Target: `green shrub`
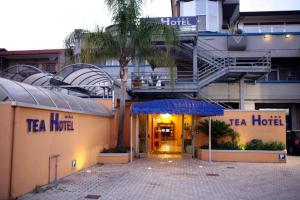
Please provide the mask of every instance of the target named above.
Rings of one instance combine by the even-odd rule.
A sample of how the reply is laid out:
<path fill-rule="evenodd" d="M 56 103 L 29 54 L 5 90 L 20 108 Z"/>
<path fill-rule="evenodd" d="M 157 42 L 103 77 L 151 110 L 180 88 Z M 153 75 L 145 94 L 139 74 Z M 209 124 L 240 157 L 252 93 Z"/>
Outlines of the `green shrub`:
<path fill-rule="evenodd" d="M 263 141 L 258 139 L 253 139 L 245 145 L 245 150 L 272 150 L 274 151 L 279 150 L 283 150 L 285 149 L 285 145 L 281 142 L 277 141 L 274 141 L 263 143 Z"/>
<path fill-rule="evenodd" d="M 108 149 L 104 148 L 101 153 L 126 153 L 130 151 L 130 147 L 115 147 L 117 148 L 112 148 Z"/>
<path fill-rule="evenodd" d="M 277 141 L 271 141 L 273 142 L 268 142 L 264 144 L 264 150 L 276 150 L 274 151 L 279 150 L 283 150 L 285 149 L 285 145 L 281 142 Z"/>
<path fill-rule="evenodd" d="M 252 139 L 251 141 L 246 143 L 245 148 L 245 150 L 262 150 L 264 147 L 263 141 L 258 139 Z"/>
<path fill-rule="evenodd" d="M 232 141 L 234 142 L 230 142 L 218 143 L 220 144 L 216 143 L 213 143 L 212 145 L 212 149 L 219 150 L 240 150 L 243 148 L 239 145 L 238 145 L 237 141 Z M 200 148 L 204 149 L 208 149 L 208 145 L 205 145 Z"/>
<path fill-rule="evenodd" d="M 239 137 L 239 133 L 236 132 L 230 127 L 231 126 L 223 121 L 217 120 L 211 120 L 211 131 L 212 141 L 213 143 L 217 143 L 217 139 L 223 138 L 228 136 L 230 137 L 232 141 L 236 141 Z M 209 134 L 209 120 L 205 119 L 205 120 L 200 122 L 196 127 L 196 130 L 201 132 L 207 135 Z"/>

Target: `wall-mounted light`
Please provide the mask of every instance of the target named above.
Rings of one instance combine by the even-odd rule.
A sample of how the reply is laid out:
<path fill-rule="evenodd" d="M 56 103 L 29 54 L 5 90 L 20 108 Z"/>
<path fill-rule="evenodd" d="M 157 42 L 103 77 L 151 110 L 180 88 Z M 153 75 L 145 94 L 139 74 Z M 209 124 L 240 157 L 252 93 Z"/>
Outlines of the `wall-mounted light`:
<path fill-rule="evenodd" d="M 291 36 L 291 34 L 287 34 L 286 33 L 285 38 L 290 38 Z"/>
<path fill-rule="evenodd" d="M 264 38 L 270 38 L 272 36 L 270 34 L 266 34 L 265 33 Z"/>
<path fill-rule="evenodd" d="M 165 114 L 161 114 L 161 117 L 165 119 L 170 117 L 171 115 L 167 113 Z"/>

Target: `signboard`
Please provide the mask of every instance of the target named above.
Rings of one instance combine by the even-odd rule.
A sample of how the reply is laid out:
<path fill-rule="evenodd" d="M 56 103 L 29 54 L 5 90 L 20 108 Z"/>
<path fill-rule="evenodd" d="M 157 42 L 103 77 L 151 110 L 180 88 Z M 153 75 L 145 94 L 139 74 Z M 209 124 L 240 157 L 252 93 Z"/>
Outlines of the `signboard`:
<path fill-rule="evenodd" d="M 71 115 L 66 115 L 65 114 L 64 119 L 60 119 L 60 117 L 59 113 L 50 113 L 49 120 L 49 124 L 50 125 L 46 126 L 46 121 L 43 119 L 31 119 L 33 118 L 26 119 L 27 127 L 27 132 L 35 132 L 33 133 L 41 132 L 45 132 L 48 130 L 51 132 L 57 132 L 70 131 L 74 131 L 73 120 L 73 116 Z"/>
<path fill-rule="evenodd" d="M 251 117 L 251 120 L 248 120 L 248 121 L 244 118 L 229 118 L 229 124 L 232 126 L 245 126 L 249 125 L 256 126 L 284 126 L 283 120 L 279 114 L 279 116 L 275 115 L 271 115 L 267 117 L 261 116 L 263 115 L 257 114 L 258 115 L 253 114 Z"/>
<path fill-rule="evenodd" d="M 275 141 L 279 141 L 285 144 L 286 142 L 286 113 L 282 111 L 257 111 L 259 110 L 251 111 L 243 111 L 229 110 L 225 110 L 224 115 L 220 116 L 213 117 L 214 120 L 220 120 L 225 122 L 230 125 L 230 127 L 240 134 L 239 143 L 245 144 L 253 139 L 259 139 L 265 142 Z"/>
<path fill-rule="evenodd" d="M 286 156 L 285 153 L 280 153 L 279 156 L 279 160 L 281 161 L 285 161 L 286 160 Z"/>
<path fill-rule="evenodd" d="M 184 17 L 165 17 L 151 18 L 149 19 L 156 21 L 154 22 L 159 22 L 163 24 L 165 24 L 169 26 L 176 27 L 180 28 L 180 30 L 186 30 L 195 31 L 197 26 L 197 17 L 193 16 L 188 16 Z"/>

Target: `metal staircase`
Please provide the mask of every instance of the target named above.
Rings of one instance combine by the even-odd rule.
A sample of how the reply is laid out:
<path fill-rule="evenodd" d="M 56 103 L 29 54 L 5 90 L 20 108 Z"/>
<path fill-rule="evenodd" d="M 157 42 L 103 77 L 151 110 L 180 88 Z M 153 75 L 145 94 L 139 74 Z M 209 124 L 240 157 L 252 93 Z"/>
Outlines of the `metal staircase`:
<path fill-rule="evenodd" d="M 234 57 L 230 55 L 228 51 L 221 51 L 208 44 L 198 40 L 197 44 L 198 52 L 198 58 L 200 58 L 200 62 L 198 66 L 198 85 L 200 89 L 206 86 L 210 83 L 224 76 L 237 75 L 238 78 L 244 74 L 251 75 L 250 77 L 258 77 L 266 73 L 270 72 L 271 66 L 271 59 L 270 52 L 260 51 L 253 52 L 245 51 L 252 56 L 238 57 Z"/>

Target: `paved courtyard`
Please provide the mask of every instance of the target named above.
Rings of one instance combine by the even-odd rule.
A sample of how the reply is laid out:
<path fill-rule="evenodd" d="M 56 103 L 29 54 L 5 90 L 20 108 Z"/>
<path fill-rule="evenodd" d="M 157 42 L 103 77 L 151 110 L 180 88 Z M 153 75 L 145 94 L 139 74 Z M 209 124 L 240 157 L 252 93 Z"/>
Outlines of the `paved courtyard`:
<path fill-rule="evenodd" d="M 291 199 L 296 200 L 300 200 L 300 157 L 288 157 L 288 164 L 262 164 L 222 162 L 210 164 L 207 162 L 194 159 L 148 158 L 139 159 L 130 164 L 118 165 L 98 165 L 59 180 L 58 184 L 45 191 L 38 193 L 29 193 L 20 198 L 23 200 L 72 200 L 87 199 L 86 195 L 100 195 L 99 199 L 115 200 L 119 199 L 126 200 L 156 199 L 163 200 L 176 200 L 203 199 L 207 200 L 211 199 L 234 200 L 251 199 L 274 200 L 281 199 L 286 200 Z"/>

